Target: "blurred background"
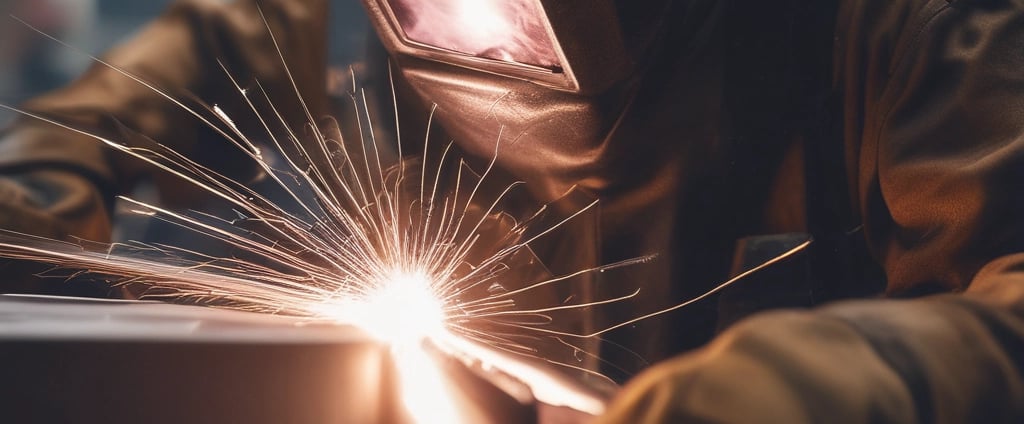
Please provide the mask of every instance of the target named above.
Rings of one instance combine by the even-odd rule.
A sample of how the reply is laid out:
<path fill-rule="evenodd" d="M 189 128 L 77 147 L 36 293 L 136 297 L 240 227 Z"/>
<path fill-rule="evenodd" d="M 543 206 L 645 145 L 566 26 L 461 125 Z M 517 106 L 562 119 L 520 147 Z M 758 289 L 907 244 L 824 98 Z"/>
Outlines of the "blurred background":
<path fill-rule="evenodd" d="M 12 17 L 17 18 L 86 52 L 97 55 L 134 33 L 170 4 L 174 0 L 0 0 L 0 96 L 0 104 L 15 105 L 27 98 L 60 86 L 85 70 L 90 64 L 90 59 L 35 32 Z M 330 54 L 331 64 L 344 66 L 362 57 L 369 26 L 359 0 L 332 0 Z M 0 126 L 5 125 L 14 117 L 12 112 L 0 109 Z"/>
<path fill-rule="evenodd" d="M 176 0 L 0 0 L 0 104 L 15 106 L 32 97 L 64 85 L 86 70 L 93 62 L 85 53 L 101 57 L 103 52 L 134 34 Z M 331 0 L 329 54 L 329 64 L 345 68 L 363 58 L 368 34 L 371 30 L 360 0 Z M 127 207 L 120 200 L 112 212 L 116 215 L 113 237 L 114 242 L 136 240 L 186 246 L 212 254 L 227 254 L 216 247 L 205 245 L 202 240 L 165 222 L 130 213 L 122 213 Z M 129 194 L 136 199 L 159 204 L 159 196 L 152 184 L 143 181 Z M 8 125 L 17 115 L 13 112 L 0 108 L 0 129 Z M 69 44 L 71 48 L 50 39 L 29 28 L 25 23 Z M 204 211 L 214 213 L 223 212 L 213 205 L 205 205 Z M 229 206 L 221 205 L 227 213 L 231 213 Z"/>

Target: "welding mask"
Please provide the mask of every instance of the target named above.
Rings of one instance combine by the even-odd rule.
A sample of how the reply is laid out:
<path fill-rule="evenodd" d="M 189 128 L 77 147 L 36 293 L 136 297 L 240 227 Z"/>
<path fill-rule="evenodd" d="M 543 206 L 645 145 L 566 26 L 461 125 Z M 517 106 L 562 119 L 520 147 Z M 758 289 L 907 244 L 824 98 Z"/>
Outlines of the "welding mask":
<path fill-rule="evenodd" d="M 437 105 L 437 118 L 448 133 L 471 155 L 488 158 L 498 149 L 498 164 L 519 179 L 526 180 L 537 197 L 548 201 L 590 176 L 599 150 L 628 105 L 649 52 L 655 43 L 671 0 L 363 0 L 373 24 L 398 71 L 422 100 Z"/>

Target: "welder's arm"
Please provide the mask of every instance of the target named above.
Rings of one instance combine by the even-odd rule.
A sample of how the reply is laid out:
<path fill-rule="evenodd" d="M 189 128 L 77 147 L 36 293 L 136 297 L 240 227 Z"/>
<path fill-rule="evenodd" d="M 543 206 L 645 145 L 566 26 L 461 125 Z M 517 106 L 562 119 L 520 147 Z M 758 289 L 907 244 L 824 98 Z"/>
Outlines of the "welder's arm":
<path fill-rule="evenodd" d="M 59 170 L 43 169 L 28 172 L 6 175 L 0 179 L 0 206 L 4 210 L 0 217 L 0 228 L 31 233 L 35 235 L 56 239 L 67 239 L 69 235 L 75 234 L 79 237 L 101 240 L 108 238 L 110 232 L 109 223 L 104 212 L 104 200 L 95 185 L 75 173 Z"/>
<path fill-rule="evenodd" d="M 301 91 L 314 114 L 321 113 L 324 101 L 325 34 L 326 0 L 248 0 L 229 2 L 214 0 L 183 0 L 173 3 L 166 12 L 143 29 L 138 35 L 102 56 L 107 63 L 139 77 L 192 106 L 198 103 L 187 100 L 190 93 L 227 111 L 246 110 L 243 101 L 217 62 L 221 61 L 244 86 L 256 79 L 274 96 L 296 98 L 256 5 L 260 4 Z M 109 239 L 109 207 L 114 194 L 128 190 L 137 179 L 152 175 L 152 169 L 87 137 L 29 117 L 21 117 L 0 136 L 0 226 L 7 229 L 54 237 L 78 236 L 95 240 Z M 163 96 L 106 65 L 97 63 L 70 85 L 27 102 L 21 108 L 131 146 L 146 146 L 154 140 L 231 176 L 245 175 L 250 163 L 225 142 L 218 140 L 193 116 Z M 169 189 L 161 191 L 166 203 L 180 204 L 192 197 L 183 184 L 165 184 Z M 295 102 L 282 102 L 282 111 L 293 122 L 306 122 Z M 154 175 L 157 184 L 175 182 L 171 176 Z"/>
<path fill-rule="evenodd" d="M 760 315 L 736 325 L 700 351 L 656 366 L 629 384 L 601 422 L 630 423 L 680 423 L 695 422 L 758 423 L 971 422 L 1004 423 L 1019 422 L 1024 413 L 1024 270 L 1019 260 L 994 265 L 980 276 L 978 283 L 987 282 L 997 289 L 982 296 L 945 295 L 924 299 L 896 301 L 864 301 L 845 303 L 809 312 L 779 312 Z M 997 303 L 986 298 L 1000 298 Z"/>
<path fill-rule="evenodd" d="M 845 126 L 851 182 L 869 244 L 886 269 L 890 296 L 908 296 L 945 291 L 959 294 L 932 295 L 911 300 L 870 300 L 838 304 L 810 311 L 771 313 L 742 322 L 700 351 L 657 366 L 629 385 L 604 419 L 609 422 L 1020 422 L 1024 417 L 1024 253 L 1024 157 L 1024 11 L 1018 1 L 879 0 L 842 1 L 837 33 L 836 81 L 844 97 Z"/>

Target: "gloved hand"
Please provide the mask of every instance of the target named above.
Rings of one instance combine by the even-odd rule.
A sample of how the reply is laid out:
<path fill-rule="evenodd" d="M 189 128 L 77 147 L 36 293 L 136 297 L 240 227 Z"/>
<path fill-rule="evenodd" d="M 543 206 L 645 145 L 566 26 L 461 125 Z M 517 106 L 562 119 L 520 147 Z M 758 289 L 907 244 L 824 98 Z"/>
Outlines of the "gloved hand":
<path fill-rule="evenodd" d="M 946 295 L 911 301 L 865 301 L 842 303 L 818 310 L 775 312 L 759 315 L 738 324 L 703 349 L 656 365 L 628 384 L 599 423 L 686 422 L 773 423 L 848 422 L 1021 422 L 1024 417 L 1024 326 L 1011 311 L 986 306 L 967 296 Z"/>
<path fill-rule="evenodd" d="M 108 241 L 111 234 L 109 213 L 104 199 L 96 185 L 84 177 L 71 171 L 43 168 L 30 171 L 0 173 L 0 229 L 67 241 L 74 237 L 96 241 Z M 64 281 L 57 279 L 50 284 L 32 276 L 51 267 L 22 261 L 0 260 L 0 272 L 4 276 L 0 281 L 0 292 L 6 293 L 29 292 L 35 293 L 54 292 L 47 287 L 57 289 Z"/>
<path fill-rule="evenodd" d="M 0 215 L 0 228 L 45 237 L 64 240 L 71 236 L 84 238 L 89 240 L 104 241 L 110 239 L 110 220 L 104 200 L 96 186 L 85 178 L 70 171 L 47 169 L 40 169 L 21 173 L 0 175 L 0 208 L 4 213 Z"/>

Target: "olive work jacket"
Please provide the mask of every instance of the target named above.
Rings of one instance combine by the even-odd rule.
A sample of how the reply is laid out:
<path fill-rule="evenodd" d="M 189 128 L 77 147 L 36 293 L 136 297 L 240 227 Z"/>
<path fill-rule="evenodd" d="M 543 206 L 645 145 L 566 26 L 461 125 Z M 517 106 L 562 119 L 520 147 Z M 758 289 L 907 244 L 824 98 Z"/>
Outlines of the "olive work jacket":
<path fill-rule="evenodd" d="M 694 0 L 680 3 L 653 60 L 636 83 L 635 95 L 593 160 L 594 175 L 566 175 L 602 200 L 600 262 L 659 252 L 658 264 L 629 271 L 620 279 L 644 282 L 643 295 L 629 306 L 655 310 L 701 294 L 748 265 L 740 239 L 763 234 L 810 234 L 817 245 L 780 278 L 810 275 L 792 291 L 811 295 L 810 304 L 856 296 L 877 298 L 759 314 L 727 328 L 705 347 L 654 365 L 627 385 L 602 420 L 615 422 L 1023 422 L 1024 416 L 1024 5 L 1020 0 L 863 0 L 770 2 Z M 177 182 L 84 137 L 26 117 L 7 129 L 0 144 L 0 226 L 57 238 L 109 239 L 112 196 L 130 189 L 142 177 L 154 178 L 166 203 L 185 206 L 194 194 Z M 272 93 L 291 90 L 253 1 L 179 0 L 134 38 L 104 55 L 105 60 L 179 96 L 195 92 L 208 103 L 227 105 L 240 100 L 223 78 L 218 60 L 244 80 L 257 77 Z M 182 109 L 108 67 L 96 65 L 69 86 L 26 103 L 25 108 L 134 143 L 156 140 L 232 175 L 246 175 L 245 162 L 218 143 Z M 269 24 L 314 115 L 327 110 L 324 1 L 261 1 Z M 716 320 L 685 312 L 642 322 L 609 338 L 654 361 L 702 343 L 714 330 Z M 301 108 L 281 106 L 289 121 L 302 125 Z"/>

